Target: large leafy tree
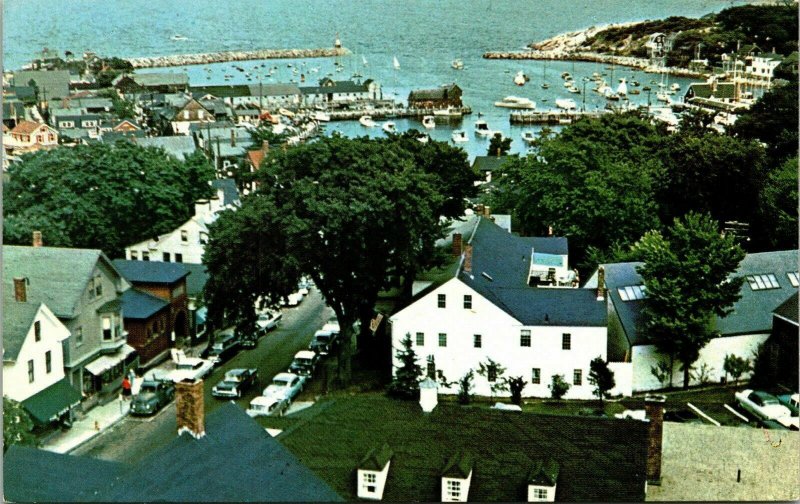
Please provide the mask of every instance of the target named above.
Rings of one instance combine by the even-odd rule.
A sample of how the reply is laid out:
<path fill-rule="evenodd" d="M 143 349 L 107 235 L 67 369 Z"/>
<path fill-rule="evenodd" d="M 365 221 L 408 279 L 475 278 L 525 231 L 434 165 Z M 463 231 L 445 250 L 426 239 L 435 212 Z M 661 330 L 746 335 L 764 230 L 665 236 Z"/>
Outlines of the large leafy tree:
<path fill-rule="evenodd" d="M 212 225 L 204 259 L 211 277 L 205 288 L 211 319 L 219 323 L 223 318 L 240 323 L 251 323 L 254 316 L 253 305 L 259 297 L 268 304 L 274 304 L 294 290 L 301 275 L 309 275 L 336 314 L 342 330 L 342 344 L 339 350 L 339 379 L 344 384 L 349 383 L 354 322 L 361 322 L 362 331 L 368 327 L 379 291 L 387 287 L 392 273 L 403 270 L 408 262 L 424 263 L 422 255 L 430 246 L 429 242 L 444 234 L 438 212 L 444 198 L 435 190 L 436 177 L 415 166 L 414 157 L 395 143 L 362 138 L 351 139 L 335 136 L 290 149 L 271 152 L 260 173 L 260 188 L 243 202 L 242 208 L 236 212 L 226 212 Z"/>
<path fill-rule="evenodd" d="M 796 80 L 784 86 L 776 86 L 759 99 L 749 110 L 741 113 L 731 130 L 735 136 L 748 139 L 755 139 L 767 144 L 768 153 L 775 166 L 779 162 L 791 157 L 796 157 L 798 153 L 798 84 Z"/>
<path fill-rule="evenodd" d="M 690 213 L 674 223 L 664 234 L 654 231 L 647 233 L 636 246 L 645 263 L 636 270 L 641 274 L 647 294 L 643 301 L 644 331 L 660 352 L 668 356 L 672 364 L 676 358 L 681 362 L 684 388 L 688 388 L 692 364 L 698 359 L 700 350 L 715 336 L 714 317 L 728 315 L 739 296 L 742 279 L 731 277 L 745 253 L 735 242 L 733 236 L 721 236 L 716 222 L 708 215 Z"/>
<path fill-rule="evenodd" d="M 10 446 L 15 444 L 33 446 L 37 445 L 37 439 L 32 432 L 33 427 L 33 423 L 28 413 L 24 409 L 20 403 L 5 396 L 3 398 L 3 438 L 4 452 Z"/>
<path fill-rule="evenodd" d="M 112 257 L 120 256 L 125 246 L 173 229 L 191 215 L 195 199 L 209 196 L 211 190 L 208 181 L 213 178 L 213 170 L 201 154 L 196 153 L 184 161 L 177 160 L 160 149 L 140 147 L 124 142 L 113 145 L 100 143 L 37 152 L 10 166 L 8 171 L 9 181 L 3 186 L 4 206 L 4 242 L 11 244 L 29 244 L 32 230 L 42 230 L 46 245 L 91 248 L 99 248 Z"/>
<path fill-rule="evenodd" d="M 760 219 L 760 224 L 756 228 L 763 245 L 772 249 L 785 249 L 797 247 L 798 229 L 798 157 L 788 158 L 778 169 L 773 171 L 767 176 L 759 196 L 759 201 L 757 206 Z"/>

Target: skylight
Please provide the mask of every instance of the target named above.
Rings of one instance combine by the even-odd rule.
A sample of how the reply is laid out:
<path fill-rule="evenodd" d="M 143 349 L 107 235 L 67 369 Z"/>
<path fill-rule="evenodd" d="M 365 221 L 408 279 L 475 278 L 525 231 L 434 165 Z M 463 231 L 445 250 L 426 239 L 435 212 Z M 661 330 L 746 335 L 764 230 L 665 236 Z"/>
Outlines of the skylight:
<path fill-rule="evenodd" d="M 625 301 L 642 300 L 645 296 L 645 287 L 642 285 L 637 285 L 635 286 L 630 286 L 622 287 L 618 288 L 618 292 L 622 300 Z"/>
<path fill-rule="evenodd" d="M 746 277 L 746 280 L 749 284 L 752 290 L 762 290 L 780 288 L 780 287 L 774 274 L 761 274 L 757 275 L 751 275 Z"/>
<path fill-rule="evenodd" d="M 788 273 L 787 274 L 788 278 L 793 287 L 797 287 L 800 286 L 800 276 L 799 278 L 798 272 L 790 272 Z"/>

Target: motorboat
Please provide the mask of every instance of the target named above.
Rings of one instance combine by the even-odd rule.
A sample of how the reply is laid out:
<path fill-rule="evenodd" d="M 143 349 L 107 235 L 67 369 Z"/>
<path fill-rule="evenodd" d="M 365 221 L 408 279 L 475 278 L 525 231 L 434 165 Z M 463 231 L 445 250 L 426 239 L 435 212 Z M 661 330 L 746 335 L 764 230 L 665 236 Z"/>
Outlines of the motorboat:
<path fill-rule="evenodd" d="M 566 79 L 571 78 L 571 74 L 568 72 L 563 72 L 561 75 L 562 79 Z"/>
<path fill-rule="evenodd" d="M 373 120 L 371 116 L 366 115 L 359 118 L 359 122 L 362 126 L 370 128 L 376 126 L 376 124 L 374 120 Z"/>
<path fill-rule="evenodd" d="M 529 79 L 522 71 L 518 71 L 513 80 L 514 83 L 519 86 L 524 86 L 525 84 Z"/>
<path fill-rule="evenodd" d="M 430 141 L 430 137 L 426 132 L 422 132 L 416 135 L 416 139 L 421 143 L 426 144 Z"/>
<path fill-rule="evenodd" d="M 279 114 L 291 119 L 295 117 L 295 113 L 284 108 L 281 108 L 278 110 Z"/>
<path fill-rule="evenodd" d="M 577 108 L 576 102 L 572 99 L 568 98 L 559 98 L 555 100 L 556 107 L 566 110 L 576 110 Z"/>
<path fill-rule="evenodd" d="M 445 109 L 438 109 L 433 111 L 433 115 L 436 117 L 448 117 L 453 118 L 462 117 L 462 112 L 460 109 L 450 106 Z"/>
<path fill-rule="evenodd" d="M 428 129 L 434 129 L 436 125 L 434 116 L 433 116 L 428 115 L 423 117 L 422 122 L 423 126 Z"/>
<path fill-rule="evenodd" d="M 573 85 L 571 85 L 571 86 L 567 88 L 567 91 L 574 94 L 579 94 L 581 93 L 580 89 Z"/>
<path fill-rule="evenodd" d="M 514 96 L 508 96 L 500 101 L 494 102 L 494 106 L 503 108 L 518 109 L 534 109 L 536 106 L 535 102 L 527 98 Z"/>
<path fill-rule="evenodd" d="M 489 129 L 487 122 L 484 120 L 477 120 L 474 126 L 475 134 L 481 136 L 493 136 L 495 132 Z"/>
<path fill-rule="evenodd" d="M 451 66 L 452 68 L 457 70 L 461 70 L 464 68 L 464 64 L 462 60 L 460 59 L 456 59 L 452 61 Z"/>
<path fill-rule="evenodd" d="M 542 89 L 547 89 L 549 88 L 549 84 L 547 83 L 542 83 L 541 86 Z"/>
<path fill-rule="evenodd" d="M 312 117 L 316 120 L 320 122 L 328 122 L 332 119 L 331 118 L 329 114 L 321 111 L 315 111 Z"/>
<path fill-rule="evenodd" d="M 383 131 L 390 134 L 394 134 L 397 133 L 396 123 L 389 121 L 385 123 L 384 123 L 382 127 Z"/>
<path fill-rule="evenodd" d="M 451 135 L 452 141 L 458 143 L 464 143 L 469 141 L 469 139 L 465 131 L 463 130 L 455 130 Z"/>
<path fill-rule="evenodd" d="M 534 131 L 524 131 L 522 134 L 522 139 L 524 143 L 528 145 L 532 145 L 535 141 L 535 136 L 533 132 Z"/>
<path fill-rule="evenodd" d="M 672 101 L 670 97 L 667 93 L 663 92 L 659 92 L 658 94 L 657 92 L 656 98 L 658 101 L 670 104 Z"/>
<path fill-rule="evenodd" d="M 670 90 L 676 92 L 679 90 L 680 90 L 680 84 L 678 83 L 674 83 L 670 85 Z"/>

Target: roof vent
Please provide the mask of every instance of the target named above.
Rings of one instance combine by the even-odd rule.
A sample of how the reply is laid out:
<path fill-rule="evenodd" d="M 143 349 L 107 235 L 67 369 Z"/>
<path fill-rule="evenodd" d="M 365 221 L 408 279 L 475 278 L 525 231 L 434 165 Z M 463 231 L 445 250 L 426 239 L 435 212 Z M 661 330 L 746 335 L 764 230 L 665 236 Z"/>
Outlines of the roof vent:
<path fill-rule="evenodd" d="M 485 278 L 490 281 L 493 281 L 493 279 L 490 275 L 485 272 L 482 272 L 481 275 Z"/>

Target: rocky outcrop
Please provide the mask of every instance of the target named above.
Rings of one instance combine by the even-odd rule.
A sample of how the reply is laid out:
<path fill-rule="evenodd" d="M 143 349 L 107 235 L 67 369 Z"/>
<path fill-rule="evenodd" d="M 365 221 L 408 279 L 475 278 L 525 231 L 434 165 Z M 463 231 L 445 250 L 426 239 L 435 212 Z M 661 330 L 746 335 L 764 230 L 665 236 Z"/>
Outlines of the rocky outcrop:
<path fill-rule="evenodd" d="M 347 48 L 320 48 L 316 49 L 269 49 L 250 51 L 231 51 L 177 55 L 133 58 L 127 58 L 134 68 L 150 68 L 208 64 L 221 62 L 272 59 L 290 59 L 343 56 L 351 53 Z"/>

